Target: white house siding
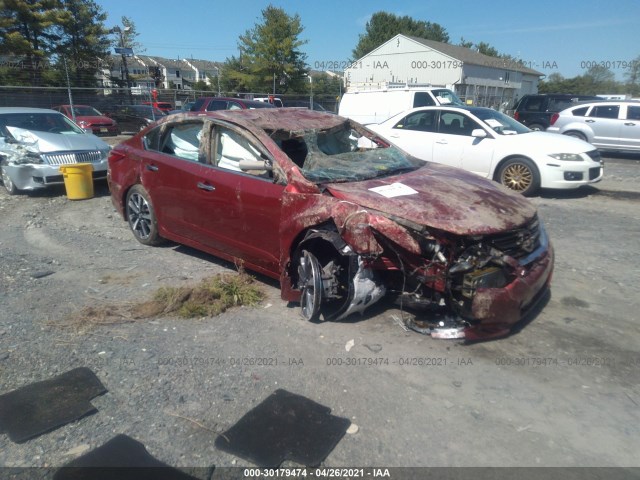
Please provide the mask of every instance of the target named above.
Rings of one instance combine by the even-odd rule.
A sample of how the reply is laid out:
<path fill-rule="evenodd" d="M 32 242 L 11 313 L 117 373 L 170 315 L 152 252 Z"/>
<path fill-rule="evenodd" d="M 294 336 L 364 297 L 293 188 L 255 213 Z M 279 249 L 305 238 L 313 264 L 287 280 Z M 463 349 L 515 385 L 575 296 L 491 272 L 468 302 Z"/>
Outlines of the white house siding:
<path fill-rule="evenodd" d="M 458 60 L 434 50 L 423 46 L 409 39 L 400 37 L 383 45 L 355 62 L 345 70 L 346 86 L 348 87 L 363 84 L 374 84 L 388 82 L 430 84 L 434 86 L 443 86 L 458 83 L 463 69 L 455 66 L 462 64 Z"/>
<path fill-rule="evenodd" d="M 348 90 L 363 88 L 380 88 L 389 83 L 417 84 L 448 87 L 455 91 L 462 99 L 470 104 L 504 109 L 515 99 L 527 93 L 537 93 L 537 86 L 541 73 L 508 65 L 503 59 L 486 56 L 462 47 L 419 39 L 402 35 L 398 35 L 355 62 L 345 70 L 345 86 Z"/>

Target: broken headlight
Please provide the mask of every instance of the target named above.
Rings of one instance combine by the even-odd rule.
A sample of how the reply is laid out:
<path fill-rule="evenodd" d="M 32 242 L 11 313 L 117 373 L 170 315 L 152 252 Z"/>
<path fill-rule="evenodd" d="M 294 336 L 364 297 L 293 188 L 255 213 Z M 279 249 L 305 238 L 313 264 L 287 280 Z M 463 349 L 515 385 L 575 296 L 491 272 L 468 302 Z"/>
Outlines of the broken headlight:
<path fill-rule="evenodd" d="M 464 275 L 462 283 L 462 296 L 469 298 L 473 298 L 477 289 L 482 288 L 503 288 L 507 283 L 507 278 L 502 268 L 494 267 L 489 267 L 484 269 L 471 272 Z"/>

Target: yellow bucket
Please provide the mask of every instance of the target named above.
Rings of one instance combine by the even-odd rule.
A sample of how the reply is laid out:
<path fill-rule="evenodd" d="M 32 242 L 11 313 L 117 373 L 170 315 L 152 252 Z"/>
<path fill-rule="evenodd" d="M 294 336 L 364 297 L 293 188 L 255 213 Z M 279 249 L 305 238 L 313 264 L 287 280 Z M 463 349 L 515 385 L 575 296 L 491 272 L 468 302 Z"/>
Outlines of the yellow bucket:
<path fill-rule="evenodd" d="M 78 163 L 76 164 L 64 165 L 59 168 L 63 175 L 65 187 L 68 199 L 73 200 L 88 199 L 94 197 L 93 173 L 93 166 L 89 163 Z"/>

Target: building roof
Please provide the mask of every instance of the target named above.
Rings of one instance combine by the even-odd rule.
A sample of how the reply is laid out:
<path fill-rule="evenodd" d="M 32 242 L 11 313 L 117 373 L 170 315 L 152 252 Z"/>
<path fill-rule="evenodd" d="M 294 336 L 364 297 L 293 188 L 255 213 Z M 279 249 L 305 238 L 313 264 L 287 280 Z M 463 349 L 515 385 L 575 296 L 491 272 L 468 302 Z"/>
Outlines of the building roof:
<path fill-rule="evenodd" d="M 204 60 L 188 58 L 184 60 L 197 68 L 204 71 L 215 70 L 221 67 L 223 63 Z"/>
<path fill-rule="evenodd" d="M 464 47 L 436 41 L 401 34 L 398 36 L 403 36 L 414 41 L 465 63 L 496 68 L 503 68 L 523 73 L 539 76 L 544 76 L 545 74 L 535 70 L 526 67 L 512 60 L 489 56 L 478 52 L 472 49 Z"/>

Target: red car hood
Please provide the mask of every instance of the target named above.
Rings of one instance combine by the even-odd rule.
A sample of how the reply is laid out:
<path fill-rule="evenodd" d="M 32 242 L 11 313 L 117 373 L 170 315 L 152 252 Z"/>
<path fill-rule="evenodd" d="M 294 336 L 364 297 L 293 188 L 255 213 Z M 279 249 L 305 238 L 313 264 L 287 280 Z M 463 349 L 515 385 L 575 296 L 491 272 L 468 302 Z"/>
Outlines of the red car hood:
<path fill-rule="evenodd" d="M 418 224 L 461 235 L 493 234 L 518 227 L 535 217 L 536 208 L 524 197 L 499 185 L 474 174 L 431 163 L 413 172 L 389 177 L 358 182 L 344 183 L 333 183 L 326 186 L 329 192 L 337 198 L 358 204 L 362 206 L 411 221 Z M 416 191 L 389 198 L 382 193 L 370 190 L 373 188 L 393 185 L 400 184 Z"/>

